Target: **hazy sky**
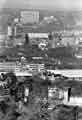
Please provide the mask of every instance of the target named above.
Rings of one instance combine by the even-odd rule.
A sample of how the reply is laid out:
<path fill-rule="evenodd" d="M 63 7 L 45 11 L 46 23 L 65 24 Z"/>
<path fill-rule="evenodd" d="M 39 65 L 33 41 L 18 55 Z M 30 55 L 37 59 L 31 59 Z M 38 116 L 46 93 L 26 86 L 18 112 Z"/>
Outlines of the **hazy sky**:
<path fill-rule="evenodd" d="M 11 7 L 16 8 L 25 8 L 23 7 L 27 8 L 25 7 L 29 8 L 27 7 L 32 8 L 40 8 L 44 9 L 42 8 L 53 9 L 68 9 L 66 10 L 73 9 L 82 9 L 82 0 L 0 0 L 0 6 L 1 8 L 6 7 L 8 7 L 13 8 Z"/>

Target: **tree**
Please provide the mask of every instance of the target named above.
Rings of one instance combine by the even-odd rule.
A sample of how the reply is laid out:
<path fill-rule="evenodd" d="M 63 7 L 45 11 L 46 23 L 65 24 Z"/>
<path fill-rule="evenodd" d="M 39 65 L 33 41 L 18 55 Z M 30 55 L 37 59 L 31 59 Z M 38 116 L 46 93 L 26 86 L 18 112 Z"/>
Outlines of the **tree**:
<path fill-rule="evenodd" d="M 25 34 L 25 44 L 28 44 L 29 42 L 29 38 L 28 34 Z"/>
<path fill-rule="evenodd" d="M 53 40 L 53 37 L 51 33 L 50 32 L 48 36 L 49 40 Z"/>

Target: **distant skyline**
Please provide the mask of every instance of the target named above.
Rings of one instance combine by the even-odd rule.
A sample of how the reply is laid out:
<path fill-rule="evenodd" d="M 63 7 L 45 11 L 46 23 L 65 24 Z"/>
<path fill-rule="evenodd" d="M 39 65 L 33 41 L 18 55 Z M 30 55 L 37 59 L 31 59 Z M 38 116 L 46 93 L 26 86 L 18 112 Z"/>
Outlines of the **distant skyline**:
<path fill-rule="evenodd" d="M 29 8 L 34 9 L 43 9 L 56 10 L 56 9 L 59 10 L 63 9 L 66 10 L 72 10 L 70 9 L 78 10 L 82 10 L 82 0 L 0 0 L 0 8 L 26 8 L 31 9 Z"/>

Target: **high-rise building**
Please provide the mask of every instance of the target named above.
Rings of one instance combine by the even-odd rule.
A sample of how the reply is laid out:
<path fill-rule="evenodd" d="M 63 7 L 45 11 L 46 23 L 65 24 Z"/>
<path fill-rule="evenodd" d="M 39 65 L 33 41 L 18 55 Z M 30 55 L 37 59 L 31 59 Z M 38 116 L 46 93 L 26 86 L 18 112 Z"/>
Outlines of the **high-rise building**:
<path fill-rule="evenodd" d="M 24 24 L 29 23 L 38 23 L 39 21 L 39 12 L 37 11 L 21 11 L 21 16 L 20 14 L 21 18 L 21 22 Z"/>
<path fill-rule="evenodd" d="M 12 26 L 8 26 L 8 33 L 7 33 L 9 37 L 12 36 Z"/>

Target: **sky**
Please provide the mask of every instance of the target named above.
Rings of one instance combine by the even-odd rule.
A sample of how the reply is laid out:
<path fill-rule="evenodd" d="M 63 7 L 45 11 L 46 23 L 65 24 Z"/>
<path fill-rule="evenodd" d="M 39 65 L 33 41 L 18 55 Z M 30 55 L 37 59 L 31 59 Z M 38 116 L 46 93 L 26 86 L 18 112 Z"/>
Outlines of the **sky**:
<path fill-rule="evenodd" d="M 82 0 L 0 0 L 0 8 L 33 8 L 48 9 L 64 9 L 68 10 L 73 9 L 79 9 L 80 10 L 81 9 L 82 11 Z"/>

